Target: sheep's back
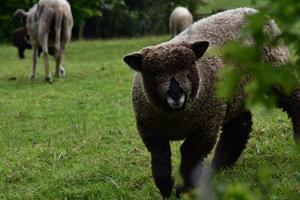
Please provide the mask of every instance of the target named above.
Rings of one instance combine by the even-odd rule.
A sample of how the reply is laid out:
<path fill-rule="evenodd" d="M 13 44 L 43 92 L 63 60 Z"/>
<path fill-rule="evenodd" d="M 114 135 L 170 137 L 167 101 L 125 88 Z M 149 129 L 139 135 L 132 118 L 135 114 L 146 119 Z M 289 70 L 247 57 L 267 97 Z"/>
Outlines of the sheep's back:
<path fill-rule="evenodd" d="M 245 24 L 245 16 L 253 14 L 257 12 L 255 9 L 247 8 L 239 8 L 221 12 L 203 19 L 199 20 L 193 24 L 186 30 L 171 40 L 166 43 L 176 43 L 185 41 L 186 42 L 192 42 L 200 40 L 209 41 L 211 45 L 217 46 L 222 45 L 227 42 L 233 40 L 238 39 L 241 27 Z"/>
<path fill-rule="evenodd" d="M 192 23 L 193 22 L 193 18 L 191 14 L 186 8 L 182 7 L 177 7 L 172 13 L 170 17 L 170 27 L 176 28 L 178 32 L 180 32 L 184 30 L 189 27 Z"/>

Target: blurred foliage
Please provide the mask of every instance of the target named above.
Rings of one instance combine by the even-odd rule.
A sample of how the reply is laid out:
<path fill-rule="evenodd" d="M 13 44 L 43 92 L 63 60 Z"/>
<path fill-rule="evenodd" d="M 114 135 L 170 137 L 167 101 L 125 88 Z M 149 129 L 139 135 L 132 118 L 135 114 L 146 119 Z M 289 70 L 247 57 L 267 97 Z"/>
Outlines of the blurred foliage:
<path fill-rule="evenodd" d="M 254 44 L 247 48 L 239 43 L 235 42 L 229 43 L 222 52 L 226 59 L 228 65 L 221 73 L 222 79 L 218 84 L 218 91 L 220 96 L 226 98 L 231 98 L 239 81 L 246 76 L 251 75 L 254 79 L 246 86 L 246 91 L 248 95 L 247 106 L 252 107 L 257 104 L 261 104 L 268 108 L 272 108 L 276 103 L 275 98 L 272 94 L 270 88 L 275 85 L 280 85 L 288 95 L 295 87 L 299 87 L 300 61 L 299 52 L 300 54 L 300 4 L 298 0 L 288 0 L 284 1 L 276 0 L 263 0 L 252 3 L 259 3 L 258 8 L 259 12 L 255 15 L 249 16 L 247 25 L 242 32 L 242 35 L 253 38 Z M 269 193 L 272 191 L 277 191 L 276 181 L 277 171 L 276 166 L 266 165 L 266 166 L 257 168 L 256 174 L 256 178 L 253 182 L 244 184 L 240 182 L 231 183 L 217 182 L 215 186 L 219 199 L 230 200 L 249 200 L 276 199 L 276 194 Z M 278 68 L 269 63 L 265 63 L 261 58 L 262 46 L 266 44 L 273 46 L 283 42 L 289 48 L 291 56 L 290 62 L 285 64 Z M 263 30 L 263 26 L 271 20 L 269 19 L 273 19 L 281 30 L 281 34 L 277 37 L 271 38 L 266 35 Z M 299 188 L 294 188 L 292 192 L 288 182 L 286 185 L 281 185 L 281 191 L 286 199 L 299 199 Z M 288 166 L 285 167 L 294 170 L 294 179 L 299 178 L 300 149 L 299 145 L 294 153 L 294 161 Z M 256 187 L 255 191 L 251 190 Z"/>
<path fill-rule="evenodd" d="M 16 27 L 20 25 L 19 24 L 17 20 L 15 22 L 12 18 L 13 14 L 18 8 L 22 8 L 26 10 L 27 10 L 37 1 L 35 0 L 1 0 L 0 5 L 0 41 L 7 40 L 9 40 L 11 38 L 11 34 Z"/>
<path fill-rule="evenodd" d="M 259 10 L 257 14 L 249 16 L 247 25 L 242 32 L 245 36 L 253 38 L 254 44 L 246 48 L 241 44 L 234 41 L 226 46 L 224 55 L 228 63 L 229 67 L 222 71 L 224 79 L 218 84 L 220 97 L 230 98 L 234 92 L 238 81 L 248 74 L 255 78 L 248 84 L 246 88 L 248 95 L 248 105 L 262 104 L 268 107 L 274 106 L 275 100 L 270 89 L 273 85 L 280 85 L 287 94 L 291 92 L 293 88 L 299 84 L 299 75 L 300 71 L 299 66 L 300 62 L 299 58 L 300 48 L 300 40 L 299 21 L 300 5 L 298 0 L 288 0 L 284 1 L 276 0 L 268 0 Z M 285 64 L 279 68 L 272 66 L 272 64 L 264 62 L 261 58 L 262 46 L 267 44 L 273 46 L 281 42 L 283 41 L 286 46 L 290 47 L 291 53 L 291 62 Z M 266 35 L 263 30 L 263 26 L 271 20 L 269 19 L 274 19 L 280 28 L 282 33 L 278 36 L 271 38 Z M 236 70 L 236 66 L 243 66 L 241 70 Z"/>
<path fill-rule="evenodd" d="M 94 16 L 100 16 L 102 15 L 102 11 L 99 9 L 98 9 L 101 5 L 103 1 L 103 0 L 92 1 L 88 0 L 68 0 L 71 5 L 73 16 L 74 14 L 75 24 L 77 25 L 83 22 L 87 19 Z"/>
<path fill-rule="evenodd" d="M 255 195 L 252 194 L 245 185 L 241 184 L 235 184 L 228 186 L 228 188 L 224 191 L 223 198 L 221 199 L 228 200 L 256 200 Z"/>
<path fill-rule="evenodd" d="M 88 38 L 103 37 L 101 38 L 127 36 L 136 36 L 154 34 L 162 34 L 168 32 L 169 16 L 172 10 L 179 5 L 184 6 L 189 8 L 193 15 L 196 15 L 197 8 L 203 4 L 203 0 L 138 0 L 140 1 L 132 0 L 126 0 L 122 1 L 112 0 L 104 0 L 101 8 L 103 15 L 101 16 L 97 16 L 87 21 L 85 32 L 85 36 Z"/>
<path fill-rule="evenodd" d="M 285 185 L 278 185 L 278 172 L 275 166 L 263 165 L 258 167 L 254 173 L 256 177 L 250 182 L 232 181 L 219 180 L 217 179 L 213 180 L 213 187 L 217 197 L 217 199 L 228 200 L 258 200 L 279 199 L 275 191 L 279 191 L 277 187 L 280 187 L 280 194 L 288 199 L 299 199 L 299 187 L 290 187 L 290 183 L 287 182 Z M 299 145 L 292 153 L 294 159 L 289 166 L 285 166 L 287 171 L 291 170 L 294 171 L 292 176 L 290 177 L 291 181 L 295 181 L 300 180 L 300 173 L 299 168 L 300 158 L 298 155 L 300 154 Z"/>
<path fill-rule="evenodd" d="M 195 16 L 196 14 L 197 8 L 203 4 L 205 0 L 121 0 L 95 0 L 91 1 L 87 0 L 69 0 L 71 5 L 75 24 L 73 31 L 73 35 L 76 39 L 81 31 L 84 36 L 88 38 L 107 38 L 125 36 L 134 36 L 150 34 L 162 34 L 168 32 L 168 25 L 169 15 L 174 8 L 179 5 L 188 7 Z M 20 25 L 17 20 L 13 20 L 12 17 L 13 13 L 19 8 L 27 10 L 38 0 L 1 0 L 0 7 L 0 41 L 5 41 L 10 40 L 12 31 Z"/>

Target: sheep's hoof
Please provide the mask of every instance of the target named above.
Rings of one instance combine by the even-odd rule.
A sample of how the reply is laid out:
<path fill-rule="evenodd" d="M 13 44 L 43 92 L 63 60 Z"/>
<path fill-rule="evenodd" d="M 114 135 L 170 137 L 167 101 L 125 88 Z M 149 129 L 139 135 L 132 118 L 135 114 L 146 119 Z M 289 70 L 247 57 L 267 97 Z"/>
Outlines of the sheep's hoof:
<path fill-rule="evenodd" d="M 65 71 L 62 67 L 61 69 L 58 69 L 60 70 L 56 72 L 55 75 L 57 78 L 61 78 L 61 77 L 65 76 Z"/>
<path fill-rule="evenodd" d="M 65 70 L 63 66 L 61 65 L 59 69 L 60 76 L 65 76 Z"/>
<path fill-rule="evenodd" d="M 176 185 L 175 190 L 176 188 L 176 198 L 181 198 L 181 194 L 186 193 L 188 192 L 190 188 L 186 186 L 182 185 Z"/>
<path fill-rule="evenodd" d="M 65 74 L 66 74 L 64 69 L 60 69 L 60 76 L 65 76 Z"/>
<path fill-rule="evenodd" d="M 51 84 L 53 82 L 51 77 L 45 77 L 46 82 L 50 83 Z"/>

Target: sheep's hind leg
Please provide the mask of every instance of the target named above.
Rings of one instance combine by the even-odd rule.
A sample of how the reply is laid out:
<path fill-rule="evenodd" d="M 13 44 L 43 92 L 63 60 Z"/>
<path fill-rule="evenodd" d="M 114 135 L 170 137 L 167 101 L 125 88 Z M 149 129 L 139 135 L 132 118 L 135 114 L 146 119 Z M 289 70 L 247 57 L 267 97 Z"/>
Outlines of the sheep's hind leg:
<path fill-rule="evenodd" d="M 176 196 L 179 198 L 181 194 L 187 192 L 191 189 L 197 187 L 200 183 L 201 173 L 202 167 L 202 163 L 205 157 L 210 153 L 213 148 L 216 141 L 217 133 L 217 129 L 206 134 L 191 134 L 194 136 L 186 139 L 180 148 L 181 152 L 181 159 L 180 172 L 184 181 L 184 185 L 178 185 L 176 188 Z M 203 137 L 203 135 L 206 135 L 210 137 Z"/>
<path fill-rule="evenodd" d="M 43 45 L 42 45 L 44 61 L 45 71 L 45 79 L 48 83 L 52 83 L 52 79 L 49 67 L 48 52 L 48 41 L 49 33 L 44 33 L 43 38 L 42 36 Z"/>
<path fill-rule="evenodd" d="M 63 66 L 62 63 L 62 59 L 65 48 L 65 45 L 63 44 L 61 44 L 61 47 L 57 50 L 55 54 L 56 66 L 56 70 L 55 74 L 57 78 L 58 76 L 58 78 L 65 75 L 65 71 Z"/>
<path fill-rule="evenodd" d="M 35 79 L 36 73 L 36 68 L 38 60 L 38 46 L 34 45 L 33 46 L 33 51 L 32 58 L 33 62 L 31 74 L 29 78 L 31 80 Z"/>
<path fill-rule="evenodd" d="M 252 129 L 252 117 L 251 112 L 247 111 L 239 115 L 233 119 L 223 125 L 222 132 L 217 145 L 216 150 L 213 161 L 213 169 L 217 170 L 228 167 L 231 167 L 237 160 L 244 149 L 246 145 L 250 133 Z"/>
<path fill-rule="evenodd" d="M 294 138 L 297 144 L 300 145 L 300 88 L 298 88 L 289 96 L 285 95 L 280 89 L 276 88 L 275 87 L 275 91 L 278 97 L 278 99 L 279 107 L 286 111 L 288 115 L 292 122 L 294 135 Z"/>

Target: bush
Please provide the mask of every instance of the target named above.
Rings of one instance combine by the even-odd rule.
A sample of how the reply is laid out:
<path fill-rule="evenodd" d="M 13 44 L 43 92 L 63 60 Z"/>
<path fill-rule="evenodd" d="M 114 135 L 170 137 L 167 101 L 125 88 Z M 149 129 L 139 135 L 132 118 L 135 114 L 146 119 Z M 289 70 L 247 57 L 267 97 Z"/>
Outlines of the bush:
<path fill-rule="evenodd" d="M 253 38 L 255 42 L 254 45 L 249 48 L 245 48 L 239 44 L 235 43 L 229 43 L 225 49 L 225 56 L 229 62 L 229 66 L 237 66 L 237 64 L 243 66 L 243 70 L 239 71 L 229 67 L 223 73 L 224 80 L 219 83 L 219 94 L 223 97 L 230 98 L 235 90 L 237 82 L 245 75 L 251 75 L 255 78 L 248 84 L 247 90 L 248 96 L 248 105 L 261 104 L 267 107 L 273 107 L 275 103 L 275 98 L 270 91 L 271 87 L 278 84 L 283 87 L 287 94 L 290 93 L 295 86 L 299 87 L 300 67 L 299 68 L 300 60 L 299 56 L 300 50 L 300 43 L 299 18 L 300 6 L 297 0 L 288 0 L 284 1 L 276 0 L 268 0 L 264 6 L 260 8 L 258 13 L 248 17 L 249 22 L 243 31 L 243 33 Z M 260 47 L 267 43 L 274 44 L 284 41 L 285 45 L 289 46 L 292 53 L 292 59 L 290 63 L 285 64 L 285 66 L 275 70 L 273 66 L 263 62 L 260 56 L 261 49 Z M 282 33 L 277 37 L 272 39 L 265 37 L 262 26 L 267 23 L 270 19 L 274 19 L 279 26 Z"/>
<path fill-rule="evenodd" d="M 102 16 L 93 17 L 92 19 L 87 20 L 85 31 L 85 36 L 89 38 L 102 37 L 106 38 L 109 37 L 132 36 L 144 35 L 151 34 L 162 34 L 168 32 L 168 28 L 169 16 L 172 10 L 178 5 L 188 7 L 193 14 L 196 15 L 196 11 L 198 6 L 202 5 L 203 1 L 201 0 L 189 0 L 185 1 L 181 0 L 175 0 L 171 1 L 165 0 L 157 1 L 159 0 L 142 0 L 138 1 L 130 0 L 120 1 L 116 1 L 112 4 L 110 0 L 105 0 L 101 7 Z"/>

